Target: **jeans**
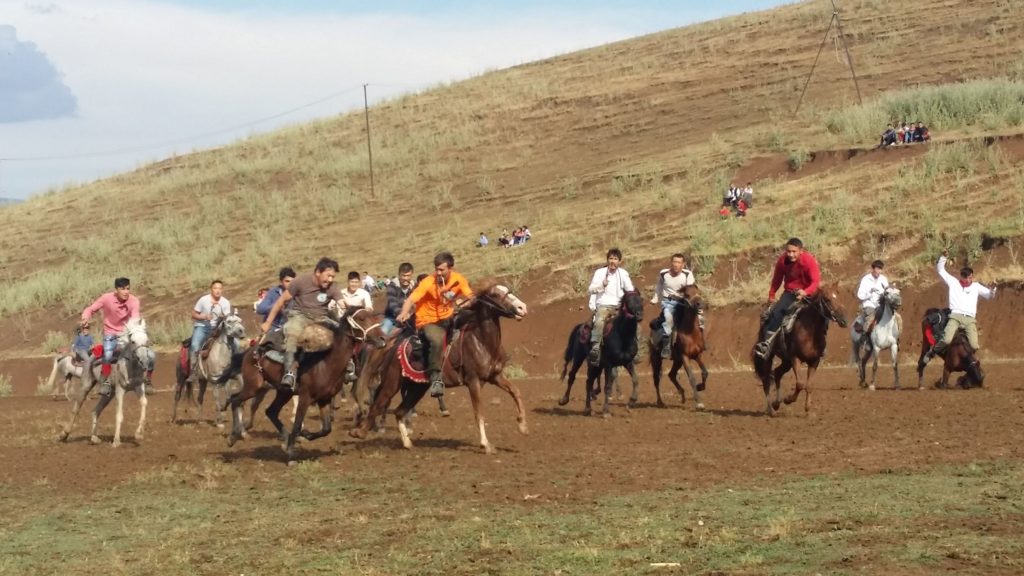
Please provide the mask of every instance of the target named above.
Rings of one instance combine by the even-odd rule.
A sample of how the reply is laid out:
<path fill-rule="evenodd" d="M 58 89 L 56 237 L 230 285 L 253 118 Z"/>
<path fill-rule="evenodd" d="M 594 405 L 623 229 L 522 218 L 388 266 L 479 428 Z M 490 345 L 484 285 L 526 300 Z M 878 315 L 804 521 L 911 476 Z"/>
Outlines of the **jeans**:
<path fill-rule="evenodd" d="M 195 324 L 193 330 L 190 346 L 190 353 L 193 358 L 197 355 L 208 338 L 212 330 L 210 326 L 206 324 Z"/>
<path fill-rule="evenodd" d="M 674 300 L 666 300 L 661 301 L 662 314 L 664 319 L 662 329 L 665 336 L 667 337 L 671 336 L 671 332 L 673 328 L 674 322 L 673 314 L 678 302 Z"/>
<path fill-rule="evenodd" d="M 118 335 L 104 335 L 102 343 L 103 345 L 103 352 L 102 363 L 107 365 L 111 364 L 115 352 L 117 348 L 117 343 Z"/>
<path fill-rule="evenodd" d="M 785 292 L 779 299 L 771 309 L 769 316 L 764 328 L 765 336 L 769 333 L 777 331 L 781 326 L 783 320 L 790 307 L 796 302 L 796 297 L 795 293 L 789 292 Z"/>

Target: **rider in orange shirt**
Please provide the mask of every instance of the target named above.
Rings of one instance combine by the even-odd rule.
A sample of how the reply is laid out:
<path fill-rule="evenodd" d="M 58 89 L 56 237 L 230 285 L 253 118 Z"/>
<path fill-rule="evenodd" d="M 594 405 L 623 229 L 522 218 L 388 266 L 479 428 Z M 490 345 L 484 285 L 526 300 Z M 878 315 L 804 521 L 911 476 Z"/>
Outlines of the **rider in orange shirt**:
<path fill-rule="evenodd" d="M 410 318 L 415 308 L 416 329 L 421 330 L 427 343 L 428 351 L 428 371 L 430 379 L 430 395 L 436 398 L 444 395 L 444 384 L 442 376 L 442 359 L 445 337 L 449 331 L 456 308 L 456 298 L 472 299 L 473 292 L 466 278 L 454 270 L 454 256 L 449 252 L 441 252 L 434 257 L 435 272 L 422 280 L 406 299 L 396 320 L 403 323 Z"/>

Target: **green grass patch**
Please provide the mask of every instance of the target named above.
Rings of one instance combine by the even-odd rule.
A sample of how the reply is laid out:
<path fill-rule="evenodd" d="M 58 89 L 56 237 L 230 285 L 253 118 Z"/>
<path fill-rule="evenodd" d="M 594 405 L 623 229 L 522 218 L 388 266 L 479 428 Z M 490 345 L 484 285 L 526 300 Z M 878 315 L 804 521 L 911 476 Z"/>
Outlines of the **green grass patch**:
<path fill-rule="evenodd" d="M 998 463 L 864 476 L 846 475 L 763 482 L 763 487 L 733 488 L 722 486 L 696 492 L 684 486 L 581 503 L 563 503 L 544 493 L 525 500 L 522 494 L 508 494 L 509 502 L 498 504 L 442 482 L 427 484 L 381 473 L 341 474 L 316 461 L 257 473 L 255 478 L 241 476 L 237 468 L 216 459 L 190 465 L 172 464 L 135 477 L 123 485 L 80 501 L 35 505 L 30 487 L 3 486 L 6 496 L 0 508 L 7 522 L 0 529 L 0 574 L 113 573 L 117 574 L 328 573 L 397 574 L 590 574 L 653 573 L 651 562 L 680 562 L 679 573 L 780 574 L 900 573 L 943 570 L 944 563 L 953 561 L 961 573 L 1024 570 L 1024 464 Z"/>

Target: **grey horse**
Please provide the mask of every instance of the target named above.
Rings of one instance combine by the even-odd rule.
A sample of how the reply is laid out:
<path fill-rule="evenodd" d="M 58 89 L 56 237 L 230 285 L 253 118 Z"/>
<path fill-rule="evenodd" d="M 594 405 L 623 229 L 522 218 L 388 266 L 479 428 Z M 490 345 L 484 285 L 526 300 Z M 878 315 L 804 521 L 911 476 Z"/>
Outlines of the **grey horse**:
<path fill-rule="evenodd" d="M 233 353 L 242 352 L 245 335 L 245 328 L 242 319 L 237 315 L 237 311 L 233 311 L 221 319 L 210 338 L 209 350 L 206 358 L 200 357 L 194 364 L 196 372 L 195 382 L 189 382 L 180 361 L 176 369 L 176 384 L 174 405 L 171 420 L 172 424 L 178 422 L 178 404 L 184 395 L 188 401 L 184 407 L 187 414 L 189 403 L 198 409 L 197 421 L 203 420 L 203 403 L 207 386 L 212 382 L 215 406 L 220 406 L 223 402 L 226 385 L 217 384 L 216 380 L 230 367 Z M 224 427 L 223 414 L 216 410 L 215 423 L 217 427 Z M 193 395 L 193 384 L 198 386 L 197 394 Z"/>

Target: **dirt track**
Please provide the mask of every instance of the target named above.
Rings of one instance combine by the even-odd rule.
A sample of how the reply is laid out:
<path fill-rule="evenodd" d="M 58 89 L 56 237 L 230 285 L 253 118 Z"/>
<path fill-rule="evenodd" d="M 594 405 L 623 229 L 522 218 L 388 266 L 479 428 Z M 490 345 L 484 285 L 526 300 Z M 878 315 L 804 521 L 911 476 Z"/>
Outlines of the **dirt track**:
<path fill-rule="evenodd" d="M 654 488 L 746 484 L 789 475 L 873 472 L 959 462 L 1024 457 L 1024 388 L 1020 364 L 990 364 L 986 389 L 969 391 L 912 390 L 868 392 L 857 388 L 851 369 L 819 371 L 813 398 L 816 418 L 805 417 L 801 402 L 784 408 L 780 418 L 763 417 L 763 396 L 749 373 L 713 373 L 705 399 L 710 411 L 697 413 L 690 404 L 681 409 L 676 393 L 666 396 L 671 408 L 656 409 L 649 375 L 642 378 L 641 405 L 630 412 L 618 401 L 611 419 L 583 416 L 579 389 L 565 410 L 555 406 L 562 385 L 550 380 L 522 380 L 531 435 L 517 434 L 509 399 L 493 388 L 484 393 L 489 436 L 500 452 L 489 458 L 476 448 L 476 435 L 465 389 L 455 390 L 449 401 L 455 415 L 442 419 L 428 398 L 415 422 L 414 451 L 402 450 L 392 423 L 384 435 L 360 442 L 347 437 L 347 403 L 338 429 L 329 437 L 301 447 L 300 457 L 319 459 L 326 469 L 348 472 L 383 465 L 402 477 L 432 482 L 439 476 L 460 479 L 451 489 L 479 499 L 582 499 Z M 21 485 L 36 483 L 86 493 L 174 463 L 201 468 L 203 460 L 221 460 L 243 468 L 243 479 L 288 473 L 278 443 L 270 433 L 270 423 L 261 415 L 253 438 L 229 450 L 220 431 L 207 424 L 168 424 L 172 395 L 166 390 L 151 398 L 148 432 L 142 444 L 132 442 L 138 404 L 130 401 L 125 427 L 128 440 L 120 449 L 87 444 L 88 416 L 76 427 L 68 444 L 53 441 L 67 413 L 69 403 L 31 396 L 3 400 L 6 417 L 0 425 L 4 440 L 0 450 L 0 482 Z M 102 436 L 109 442 L 113 424 L 112 410 L 102 420 Z M 891 374 L 884 370 L 880 385 L 891 386 Z M 915 383 L 911 369 L 906 368 L 904 385 Z M 936 363 L 928 373 L 930 384 L 940 371 Z"/>

